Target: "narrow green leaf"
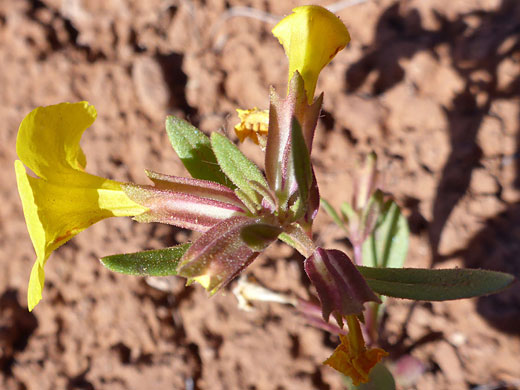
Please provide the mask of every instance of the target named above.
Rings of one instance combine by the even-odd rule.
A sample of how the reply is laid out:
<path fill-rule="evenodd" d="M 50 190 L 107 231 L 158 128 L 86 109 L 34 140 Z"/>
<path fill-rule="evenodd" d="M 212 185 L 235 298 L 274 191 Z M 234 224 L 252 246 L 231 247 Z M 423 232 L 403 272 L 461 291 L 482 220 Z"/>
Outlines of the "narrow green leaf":
<path fill-rule="evenodd" d="M 514 276 L 500 272 L 475 269 L 434 269 L 392 268 L 377 268 L 358 266 L 360 273 L 365 277 L 370 288 L 380 294 L 388 296 L 415 300 L 438 301 L 450 300 L 474 297 L 498 292 L 509 286 L 514 280 Z"/>
<path fill-rule="evenodd" d="M 395 202 L 390 200 L 383 205 L 375 227 L 370 236 L 364 241 L 362 250 L 363 260 L 364 264 L 376 267 L 401 268 L 406 258 L 409 242 L 409 230 L 407 220 L 402 214 L 399 207 Z"/>
<path fill-rule="evenodd" d="M 356 213 L 352 207 L 348 202 L 343 202 L 340 208 L 341 213 L 344 219 L 347 223 L 348 224 L 352 220 L 358 221 L 358 217 Z"/>
<path fill-rule="evenodd" d="M 211 143 L 208 137 L 198 129 L 186 121 L 169 115 L 166 120 L 166 130 L 171 144 L 186 168 L 193 178 L 213 181 L 227 186 L 231 188 L 236 188 L 227 178 L 218 165 L 216 158 L 211 148 Z"/>
<path fill-rule="evenodd" d="M 248 196 L 255 201 L 256 204 L 260 204 L 261 198 L 255 190 L 250 186 L 250 181 L 255 181 L 266 187 L 268 186 L 265 177 L 256 165 L 252 162 L 226 137 L 218 133 L 214 132 L 211 136 L 211 144 L 219 165 L 228 178 Z"/>
<path fill-rule="evenodd" d="M 187 243 L 164 249 L 146 251 L 127 254 L 119 254 L 105 257 L 101 259 L 101 263 L 107 268 L 112 271 L 130 275 L 141 276 L 168 276 L 177 274 L 177 267 L 182 257 L 191 245 L 191 243 Z"/>
<path fill-rule="evenodd" d="M 338 226 L 346 232 L 348 233 L 348 230 L 338 214 L 329 202 L 322 198 L 320 200 L 321 205 L 324 209 Z"/>

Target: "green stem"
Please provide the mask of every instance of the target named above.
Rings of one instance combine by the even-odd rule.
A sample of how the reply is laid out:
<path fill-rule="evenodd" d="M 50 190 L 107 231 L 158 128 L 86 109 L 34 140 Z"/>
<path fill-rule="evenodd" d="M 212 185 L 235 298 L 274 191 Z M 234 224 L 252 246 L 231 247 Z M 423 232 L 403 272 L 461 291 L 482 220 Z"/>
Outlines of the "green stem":
<path fill-rule="evenodd" d="M 378 316 L 380 304 L 373 302 L 375 303 L 367 303 L 368 307 L 365 317 L 365 321 L 364 326 L 367 337 L 367 342 L 370 346 L 377 342 L 378 335 L 377 331 L 379 327 L 378 320 Z M 354 246 L 354 263 L 357 265 L 363 265 L 362 252 L 362 244 L 356 243 Z"/>
<path fill-rule="evenodd" d="M 316 246 L 312 240 L 309 236 L 300 225 L 296 223 L 293 223 L 287 227 L 284 233 L 279 234 L 279 239 L 280 239 L 295 249 L 306 258 L 310 257 L 314 253 Z"/>

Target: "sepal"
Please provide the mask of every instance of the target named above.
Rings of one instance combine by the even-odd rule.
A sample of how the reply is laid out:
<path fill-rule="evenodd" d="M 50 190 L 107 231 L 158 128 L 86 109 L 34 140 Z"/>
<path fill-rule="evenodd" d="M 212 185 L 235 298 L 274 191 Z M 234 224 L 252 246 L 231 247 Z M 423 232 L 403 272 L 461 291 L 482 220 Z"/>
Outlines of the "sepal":
<path fill-rule="evenodd" d="M 184 255 L 178 270 L 179 275 L 188 278 L 188 284 L 196 280 L 208 291 L 213 294 L 226 285 L 255 259 L 259 253 L 276 239 L 280 231 L 276 227 L 267 225 L 249 217 L 236 216 L 225 220 L 216 225 L 196 240 Z"/>
<path fill-rule="evenodd" d="M 322 307 L 323 318 L 328 321 L 331 312 L 341 326 L 343 316 L 360 314 L 363 311 L 365 302 L 370 301 L 381 303 L 380 300 L 368 286 L 366 282 L 347 255 L 338 250 L 326 250 L 318 247 L 311 256 L 305 260 L 304 267 L 308 276 L 317 289 L 318 294 Z"/>
<path fill-rule="evenodd" d="M 243 204 L 231 189 L 211 181 L 176 177 L 147 171 L 147 175 L 154 182 L 154 186 L 131 184 L 122 185 L 128 197 L 138 204 L 148 208 L 146 212 L 133 218 L 139 222 L 156 222 L 169 224 L 183 228 L 199 231 L 205 231 L 221 221 L 232 216 L 245 213 L 246 209 Z"/>
<path fill-rule="evenodd" d="M 269 128 L 265 160 L 265 167 L 267 180 L 271 189 L 275 191 L 280 205 L 284 210 L 293 205 L 293 212 L 301 217 L 305 211 L 311 209 L 307 219 L 311 221 L 317 210 L 316 206 L 319 195 L 316 182 L 309 158 L 311 152 L 313 138 L 322 103 L 322 95 L 309 105 L 306 98 L 302 77 L 296 71 L 290 82 L 288 98 L 282 99 L 272 90 L 271 92 Z M 305 205 L 302 212 L 301 206 L 294 206 L 296 202 L 295 193 L 297 198 L 305 197 L 301 205 Z M 313 200 L 312 208 L 307 205 L 309 199 Z"/>

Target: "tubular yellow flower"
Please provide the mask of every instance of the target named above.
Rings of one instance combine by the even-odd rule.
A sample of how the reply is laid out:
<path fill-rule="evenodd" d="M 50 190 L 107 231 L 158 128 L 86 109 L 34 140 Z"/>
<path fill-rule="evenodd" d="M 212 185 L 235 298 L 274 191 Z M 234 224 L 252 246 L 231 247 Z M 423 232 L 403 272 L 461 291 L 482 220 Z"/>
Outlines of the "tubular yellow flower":
<path fill-rule="evenodd" d="M 348 336 L 340 335 L 340 339 L 341 343 L 332 354 L 324 363 L 352 379 L 354 386 L 358 386 L 361 383 L 367 383 L 369 379 L 369 374 L 371 370 L 383 357 L 389 354 L 382 349 L 378 348 L 367 349 L 363 337 L 358 320 L 355 316 L 351 315 L 346 317 L 349 330 Z"/>
<path fill-rule="evenodd" d="M 289 81 L 296 70 L 303 76 L 308 102 L 312 102 L 317 81 L 320 71 L 331 61 L 334 56 L 348 44 L 350 37 L 347 29 L 338 17 L 323 7 L 311 5 L 294 8 L 292 14 L 284 18 L 273 28 L 272 33 L 283 46 L 289 61 Z"/>
<path fill-rule="evenodd" d="M 148 210 L 130 200 L 121 188 L 121 183 L 89 174 L 85 172 L 86 158 L 79 145 L 82 134 L 96 119 L 96 109 L 85 102 L 71 104 L 65 103 L 35 109 L 25 117 L 19 128 L 16 147 L 20 160 L 15 161 L 15 169 L 19 193 L 27 226 L 37 257 L 31 272 L 28 289 L 28 307 L 31 311 L 41 299 L 44 282 L 44 266 L 51 253 L 81 231 L 98 221 L 114 216 L 135 216 Z M 24 164 L 38 176 L 37 178 L 27 174 Z"/>

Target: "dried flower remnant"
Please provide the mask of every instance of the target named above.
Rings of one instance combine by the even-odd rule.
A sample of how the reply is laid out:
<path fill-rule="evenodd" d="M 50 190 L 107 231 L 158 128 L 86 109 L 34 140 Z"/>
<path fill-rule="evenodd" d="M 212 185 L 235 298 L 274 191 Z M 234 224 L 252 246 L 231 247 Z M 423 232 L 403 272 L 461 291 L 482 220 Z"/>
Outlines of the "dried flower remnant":
<path fill-rule="evenodd" d="M 269 114 L 268 110 L 261 110 L 256 107 L 252 109 L 246 110 L 238 109 L 236 110 L 239 117 L 240 121 L 234 128 L 237 136 L 240 142 L 244 142 L 246 138 L 250 138 L 255 144 L 259 145 L 264 149 L 268 138 L 267 137 L 269 121 Z"/>
<path fill-rule="evenodd" d="M 355 386 L 369 381 L 369 374 L 372 369 L 383 357 L 388 356 L 387 352 L 379 348 L 367 348 L 363 336 L 358 320 L 356 316 L 347 316 L 346 319 L 349 330 L 348 336 L 339 334 L 341 343 L 324 363 L 351 378 Z"/>

